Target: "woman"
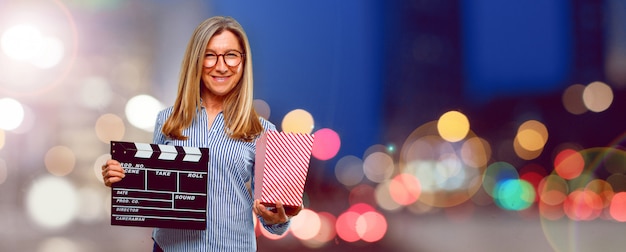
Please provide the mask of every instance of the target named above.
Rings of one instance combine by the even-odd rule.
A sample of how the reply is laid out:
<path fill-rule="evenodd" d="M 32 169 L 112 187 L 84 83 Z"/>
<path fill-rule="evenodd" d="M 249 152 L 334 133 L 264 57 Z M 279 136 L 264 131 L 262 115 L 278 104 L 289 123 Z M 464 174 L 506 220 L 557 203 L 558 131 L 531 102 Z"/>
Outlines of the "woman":
<path fill-rule="evenodd" d="M 256 243 L 252 211 L 258 216 L 264 228 L 275 234 L 282 234 L 288 229 L 290 216 L 287 216 L 281 202 L 276 202 L 277 207 L 274 211 L 270 211 L 258 201 L 253 201 L 255 144 L 257 138 L 264 130 L 275 130 L 275 126 L 268 121 L 258 116 L 253 107 L 253 87 L 252 60 L 249 42 L 243 29 L 237 21 L 229 17 L 218 16 L 207 19 L 196 28 L 187 46 L 181 69 L 177 97 L 174 105 L 160 112 L 156 121 L 153 142 L 157 144 L 202 147 L 209 147 L 210 155 L 207 189 L 207 230 L 195 230 L 155 228 L 153 234 L 155 251 L 240 251 L 256 251 Z M 102 169 L 105 186 L 110 186 L 124 178 L 124 171 L 116 160 L 108 160 Z"/>

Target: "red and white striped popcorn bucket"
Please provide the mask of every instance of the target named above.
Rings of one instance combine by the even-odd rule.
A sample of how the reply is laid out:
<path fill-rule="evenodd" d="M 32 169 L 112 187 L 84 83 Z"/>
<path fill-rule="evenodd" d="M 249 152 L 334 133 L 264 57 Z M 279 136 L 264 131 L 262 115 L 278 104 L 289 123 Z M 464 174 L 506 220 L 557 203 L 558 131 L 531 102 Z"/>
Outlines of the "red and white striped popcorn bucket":
<path fill-rule="evenodd" d="M 302 199 L 309 166 L 314 138 L 312 134 L 296 133 L 290 133 L 274 131 L 267 131 L 261 135 L 256 144 L 255 185 L 254 199 L 260 199 L 261 203 L 267 206 L 274 206 L 279 199 L 283 204 L 287 213 L 293 211 L 302 205 Z"/>

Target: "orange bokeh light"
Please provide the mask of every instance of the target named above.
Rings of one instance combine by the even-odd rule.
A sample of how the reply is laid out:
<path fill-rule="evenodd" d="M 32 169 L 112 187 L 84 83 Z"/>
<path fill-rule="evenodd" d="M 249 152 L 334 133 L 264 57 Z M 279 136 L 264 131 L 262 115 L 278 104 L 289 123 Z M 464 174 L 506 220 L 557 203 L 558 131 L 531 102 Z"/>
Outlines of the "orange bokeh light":
<path fill-rule="evenodd" d="M 389 191 L 392 198 L 398 204 L 406 206 L 411 204 L 417 201 L 421 193 L 421 185 L 418 179 L 414 176 L 410 174 L 403 173 L 396 176 L 390 181 L 389 187 Z"/>
<path fill-rule="evenodd" d="M 583 221 L 592 220 L 598 218 L 601 212 L 602 206 L 602 202 L 600 197 L 595 193 L 591 191 L 583 190 L 576 190 L 571 193 L 566 199 L 564 203 L 564 210 L 568 217 L 573 220 L 578 220 Z"/>
<path fill-rule="evenodd" d="M 565 149 L 557 154 L 554 161 L 555 172 L 562 178 L 570 180 L 575 178 L 579 176 L 583 171 L 585 164 L 583 156 L 578 152 L 574 150 L 570 149 Z"/>
<path fill-rule="evenodd" d="M 611 201 L 610 205 L 609 210 L 611 217 L 617 221 L 622 222 L 626 222 L 626 192 L 619 192 L 614 195 Z"/>

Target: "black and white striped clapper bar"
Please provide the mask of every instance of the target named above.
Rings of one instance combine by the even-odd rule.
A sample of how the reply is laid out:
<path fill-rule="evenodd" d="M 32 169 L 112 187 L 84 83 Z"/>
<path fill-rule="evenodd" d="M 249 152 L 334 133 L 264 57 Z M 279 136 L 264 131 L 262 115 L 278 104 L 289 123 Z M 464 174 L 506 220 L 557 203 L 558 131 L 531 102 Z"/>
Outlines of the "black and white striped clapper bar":
<path fill-rule="evenodd" d="M 111 225 L 192 229 L 206 229 L 207 175 L 209 152 L 208 148 L 200 148 L 127 142 L 111 141 L 111 158 L 120 162 L 125 171 L 125 178 L 112 185 L 111 210 Z"/>

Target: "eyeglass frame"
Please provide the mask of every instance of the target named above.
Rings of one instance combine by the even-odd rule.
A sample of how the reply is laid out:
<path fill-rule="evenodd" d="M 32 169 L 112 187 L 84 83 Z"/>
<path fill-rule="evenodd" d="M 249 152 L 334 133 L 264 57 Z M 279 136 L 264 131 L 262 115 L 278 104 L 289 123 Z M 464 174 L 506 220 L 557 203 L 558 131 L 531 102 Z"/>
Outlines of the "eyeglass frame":
<path fill-rule="evenodd" d="M 220 54 L 214 53 L 216 57 L 216 58 L 212 66 L 208 67 L 203 63 L 203 66 L 209 68 L 213 68 L 218 65 L 217 64 L 221 55 L 222 59 L 222 60 L 225 65 L 230 68 L 239 66 L 244 61 L 245 57 L 246 54 L 237 50 L 230 50 L 222 54 Z M 233 66 L 229 65 L 226 61 L 225 56 L 226 55 L 232 52 L 236 52 L 239 53 L 241 58 L 238 64 L 237 64 Z M 203 61 L 207 61 L 206 57 L 210 53 L 206 53 L 205 52 Z"/>

